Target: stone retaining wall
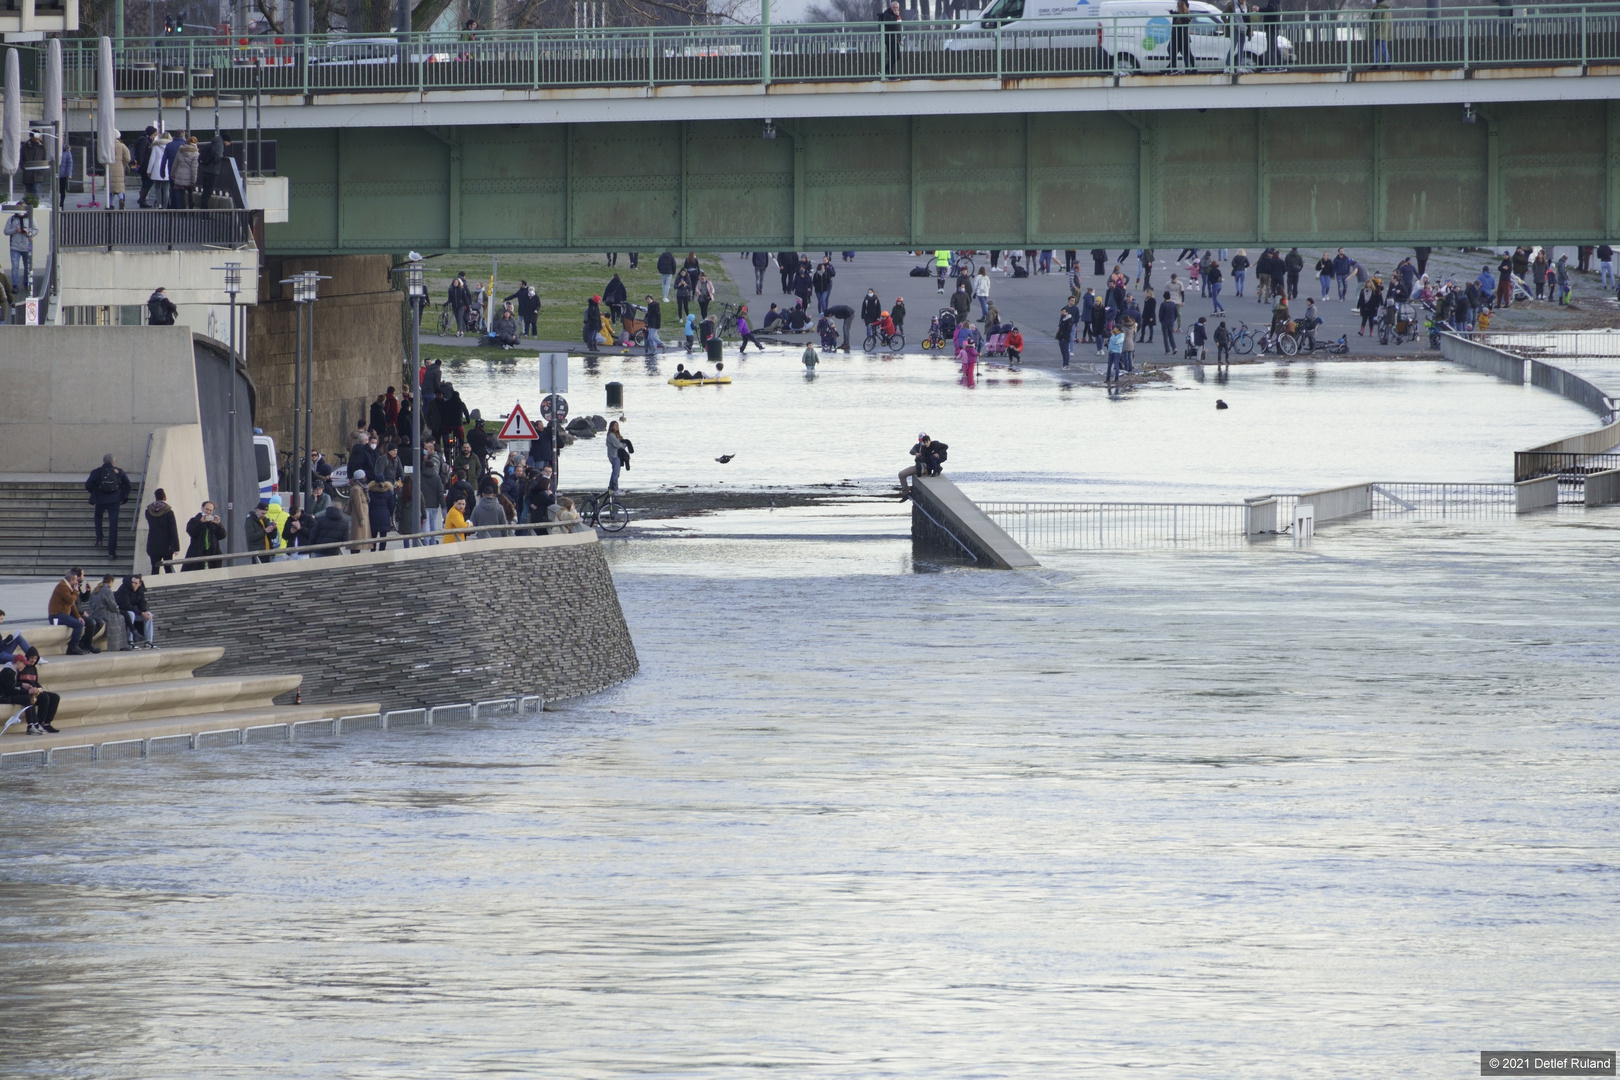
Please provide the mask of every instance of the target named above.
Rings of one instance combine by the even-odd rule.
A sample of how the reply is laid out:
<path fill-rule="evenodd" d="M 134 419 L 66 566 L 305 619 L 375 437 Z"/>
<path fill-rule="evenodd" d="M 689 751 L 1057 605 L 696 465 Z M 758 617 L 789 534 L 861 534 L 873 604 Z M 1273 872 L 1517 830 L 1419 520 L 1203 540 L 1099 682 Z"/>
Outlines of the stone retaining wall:
<path fill-rule="evenodd" d="M 147 577 L 149 598 L 158 623 L 159 645 L 224 645 L 225 657 L 198 674 L 299 672 L 304 701 L 375 699 L 388 710 L 528 694 L 554 699 L 594 692 L 629 678 L 638 671 L 638 660 L 601 547 L 593 533 L 548 537 L 517 537 Z"/>

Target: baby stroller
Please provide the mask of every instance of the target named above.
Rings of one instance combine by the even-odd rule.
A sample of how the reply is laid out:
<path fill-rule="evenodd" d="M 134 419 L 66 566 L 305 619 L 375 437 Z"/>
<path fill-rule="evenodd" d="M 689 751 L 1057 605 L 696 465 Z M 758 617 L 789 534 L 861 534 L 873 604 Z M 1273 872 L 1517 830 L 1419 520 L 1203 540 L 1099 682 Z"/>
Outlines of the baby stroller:
<path fill-rule="evenodd" d="M 930 350 L 936 350 L 954 347 L 954 338 L 957 327 L 957 315 L 953 308 L 943 308 L 932 319 L 928 333 L 923 342 L 923 348 Z"/>
<path fill-rule="evenodd" d="M 983 353 L 984 356 L 1006 356 L 1006 346 L 1008 335 L 1005 331 L 999 331 L 988 336 Z"/>
<path fill-rule="evenodd" d="M 1392 339 L 1395 344 L 1400 344 L 1417 338 L 1419 334 L 1417 321 L 1413 305 L 1408 302 L 1390 302 L 1385 305 L 1380 315 L 1378 330 L 1380 344 L 1390 344 Z"/>

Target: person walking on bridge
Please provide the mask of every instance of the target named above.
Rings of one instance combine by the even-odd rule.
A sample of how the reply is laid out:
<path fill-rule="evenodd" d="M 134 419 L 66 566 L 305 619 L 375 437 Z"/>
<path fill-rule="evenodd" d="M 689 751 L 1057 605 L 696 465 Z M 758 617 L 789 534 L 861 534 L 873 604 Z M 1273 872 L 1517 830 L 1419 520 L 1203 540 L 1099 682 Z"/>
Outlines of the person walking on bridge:
<path fill-rule="evenodd" d="M 886 9 L 878 16 L 878 20 L 883 23 L 883 32 L 885 55 L 885 74 L 890 76 L 899 74 L 901 55 L 901 24 L 903 20 L 899 0 L 891 0 Z"/>
<path fill-rule="evenodd" d="M 752 263 L 755 275 L 756 295 L 763 295 L 764 274 L 770 265 L 770 257 L 768 253 L 755 251 L 752 255 Z"/>

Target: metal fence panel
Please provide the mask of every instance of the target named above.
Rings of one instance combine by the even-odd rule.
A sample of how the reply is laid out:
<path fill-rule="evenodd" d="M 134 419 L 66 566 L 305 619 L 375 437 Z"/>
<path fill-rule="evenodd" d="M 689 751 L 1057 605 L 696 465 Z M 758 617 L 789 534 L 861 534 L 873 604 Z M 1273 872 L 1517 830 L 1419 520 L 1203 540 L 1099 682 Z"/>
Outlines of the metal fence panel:
<path fill-rule="evenodd" d="M 253 243 L 250 213 L 242 210 L 158 210 L 118 211 L 108 210 L 67 210 L 56 218 L 60 223 L 59 248 L 66 250 L 93 248 L 118 249 L 180 249 L 241 248 Z"/>

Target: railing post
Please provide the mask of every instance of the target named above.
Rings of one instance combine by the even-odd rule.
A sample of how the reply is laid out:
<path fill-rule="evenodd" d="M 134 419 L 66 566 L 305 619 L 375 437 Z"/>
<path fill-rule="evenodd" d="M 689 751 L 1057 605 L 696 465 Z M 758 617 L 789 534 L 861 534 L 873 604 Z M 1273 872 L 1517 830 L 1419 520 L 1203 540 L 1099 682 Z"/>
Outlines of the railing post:
<path fill-rule="evenodd" d="M 1462 69 L 1465 73 L 1469 68 L 1470 49 L 1470 29 L 1468 8 L 1463 8 L 1462 33 L 1463 38 L 1462 47 Z"/>
<path fill-rule="evenodd" d="M 998 21 L 995 31 L 996 71 L 996 75 L 998 82 L 1002 81 L 1004 76 L 1003 56 L 1002 47 L 1002 32 L 1001 25 Z"/>
<path fill-rule="evenodd" d="M 1587 26 L 1586 21 L 1587 13 L 1586 8 L 1582 7 L 1580 15 L 1580 66 L 1584 70 L 1588 65 Z"/>
<path fill-rule="evenodd" d="M 655 87 L 655 49 L 654 30 L 649 29 L 647 39 L 648 56 L 647 63 L 647 83 L 649 88 Z"/>
<path fill-rule="evenodd" d="M 533 67 L 532 88 L 537 91 L 540 85 L 541 71 L 541 40 L 539 35 L 537 31 L 533 35 L 534 52 L 533 57 Z"/>
<path fill-rule="evenodd" d="M 306 99 L 309 95 L 309 58 L 308 54 L 309 46 L 308 35 L 299 39 L 298 51 L 300 67 L 300 78 L 302 94 Z M 216 84 L 216 94 L 218 89 Z"/>

